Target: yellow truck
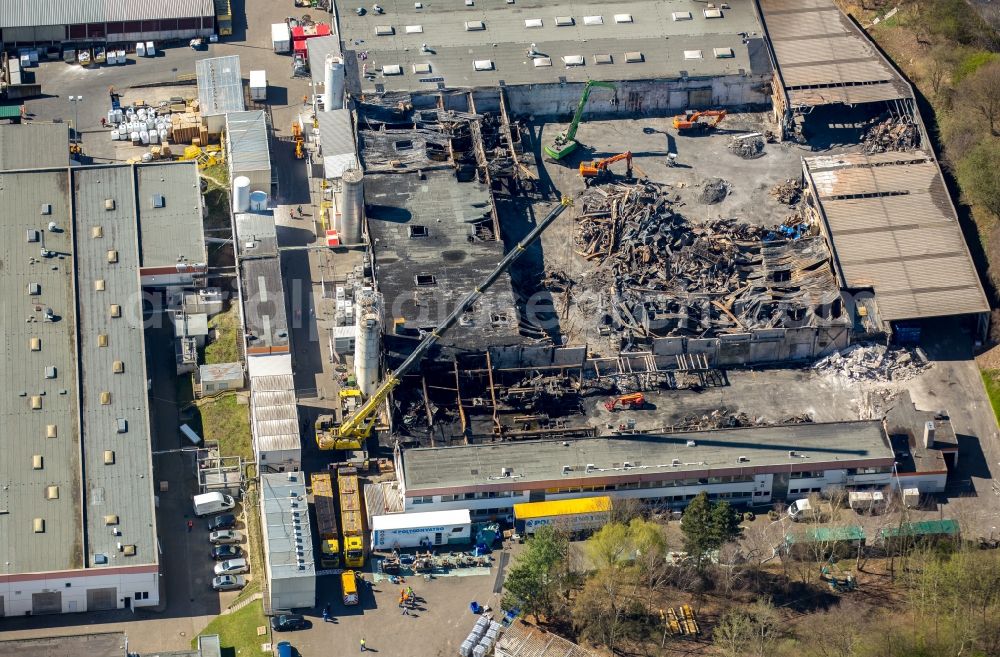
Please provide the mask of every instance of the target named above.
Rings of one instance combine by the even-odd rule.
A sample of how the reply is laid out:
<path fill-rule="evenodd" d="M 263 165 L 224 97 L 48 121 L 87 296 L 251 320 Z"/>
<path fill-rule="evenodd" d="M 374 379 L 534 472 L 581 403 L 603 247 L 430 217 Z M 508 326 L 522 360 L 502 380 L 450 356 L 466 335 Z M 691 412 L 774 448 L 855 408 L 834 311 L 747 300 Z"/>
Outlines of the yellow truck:
<path fill-rule="evenodd" d="M 341 575 L 341 581 L 343 596 L 343 603 L 348 606 L 357 605 L 359 602 L 356 573 L 352 570 L 346 570 Z"/>
<path fill-rule="evenodd" d="M 231 3 L 230 0 L 214 0 L 216 24 L 216 28 L 218 36 L 230 36 L 233 32 Z"/>
<path fill-rule="evenodd" d="M 340 467 L 337 472 L 338 488 L 340 499 L 340 510 L 341 532 L 343 547 L 343 562 L 349 568 L 363 568 L 365 557 L 364 532 L 364 518 L 360 485 L 356 468 L 350 467 Z"/>
<path fill-rule="evenodd" d="M 317 522 L 317 533 L 320 539 L 320 546 L 321 550 L 320 561 L 321 567 L 334 569 L 341 567 L 340 544 L 336 510 L 336 499 L 333 492 L 332 478 L 329 472 L 311 474 L 311 483 Z"/>

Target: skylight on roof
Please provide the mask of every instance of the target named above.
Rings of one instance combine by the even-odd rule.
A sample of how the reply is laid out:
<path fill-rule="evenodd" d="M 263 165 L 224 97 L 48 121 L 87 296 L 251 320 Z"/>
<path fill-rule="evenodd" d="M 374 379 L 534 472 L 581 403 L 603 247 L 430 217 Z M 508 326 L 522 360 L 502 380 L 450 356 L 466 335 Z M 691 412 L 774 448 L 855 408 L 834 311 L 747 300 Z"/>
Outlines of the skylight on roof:
<path fill-rule="evenodd" d="M 575 23 L 574 19 L 570 16 L 555 16 L 555 22 L 557 26 L 573 26 Z"/>
<path fill-rule="evenodd" d="M 706 19 L 723 18 L 722 10 L 715 8 L 706 8 L 703 12 Z"/>
<path fill-rule="evenodd" d="M 494 65 L 492 60 L 474 60 L 474 69 L 477 71 L 489 71 L 494 69 Z"/>
<path fill-rule="evenodd" d="M 482 31 L 486 29 L 485 23 L 482 21 L 465 21 L 465 31 Z"/>
<path fill-rule="evenodd" d="M 408 25 L 404 27 L 407 34 L 418 34 L 423 32 L 422 25 Z"/>
<path fill-rule="evenodd" d="M 625 53 L 625 59 L 626 63 L 640 63 L 644 61 L 644 56 L 642 52 L 638 51 L 630 51 Z"/>
<path fill-rule="evenodd" d="M 603 25 L 603 17 L 599 15 L 594 16 L 584 16 L 583 21 L 584 25 L 593 26 L 599 25 Z"/>
<path fill-rule="evenodd" d="M 581 66 L 585 64 L 585 60 L 583 56 L 579 55 L 568 55 L 561 58 L 565 66 Z"/>
<path fill-rule="evenodd" d="M 680 11 L 676 12 L 672 12 L 672 20 L 675 21 L 690 20 L 693 18 L 691 12 L 687 11 Z"/>
<path fill-rule="evenodd" d="M 734 58 L 734 49 L 727 47 L 723 47 L 721 48 L 714 48 L 713 51 L 715 58 Z"/>
<path fill-rule="evenodd" d="M 614 17 L 615 22 L 620 24 L 625 23 L 633 23 L 633 16 L 630 14 L 615 14 Z"/>
<path fill-rule="evenodd" d="M 533 63 L 534 67 L 548 67 L 552 66 L 552 61 L 550 57 L 537 57 L 533 59 Z"/>
<path fill-rule="evenodd" d="M 701 50 L 684 50 L 684 58 L 687 60 L 703 59 L 703 55 Z"/>
<path fill-rule="evenodd" d="M 403 71 L 401 66 L 397 64 L 390 65 L 382 65 L 382 72 L 384 76 L 388 76 L 401 75 Z"/>
<path fill-rule="evenodd" d="M 533 19 L 525 19 L 524 23 L 526 28 L 539 28 L 543 27 L 543 20 L 539 18 Z"/>

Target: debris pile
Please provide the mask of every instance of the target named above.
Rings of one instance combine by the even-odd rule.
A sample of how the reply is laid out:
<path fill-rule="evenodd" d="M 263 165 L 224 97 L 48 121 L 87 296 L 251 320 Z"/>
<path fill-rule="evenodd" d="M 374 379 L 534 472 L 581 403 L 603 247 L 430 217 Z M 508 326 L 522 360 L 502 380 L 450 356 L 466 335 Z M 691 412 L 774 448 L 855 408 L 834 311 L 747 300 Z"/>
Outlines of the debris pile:
<path fill-rule="evenodd" d="M 702 183 L 702 187 L 698 197 L 699 201 L 707 205 L 715 204 L 724 200 L 728 193 L 729 189 L 728 183 L 724 180 L 717 178 L 709 178 Z"/>
<path fill-rule="evenodd" d="M 930 365 L 919 355 L 906 349 L 877 344 L 865 344 L 859 343 L 850 346 L 841 351 L 826 357 L 814 363 L 813 369 L 822 372 L 856 381 L 893 382 L 902 382 L 914 378 Z"/>
<path fill-rule="evenodd" d="M 771 188 L 769 192 L 770 196 L 780 203 L 787 205 L 794 205 L 800 200 L 802 189 L 799 180 L 788 179 L 783 182 L 777 184 Z"/>
<path fill-rule="evenodd" d="M 728 147 L 731 152 L 744 159 L 755 159 L 764 155 L 765 135 L 761 133 L 752 133 L 747 135 L 735 136 L 730 140 Z"/>
<path fill-rule="evenodd" d="M 903 151 L 917 148 L 920 144 L 920 134 L 917 126 L 909 116 L 891 116 L 874 124 L 866 133 L 863 138 L 863 151 L 868 154 L 892 151 Z"/>
<path fill-rule="evenodd" d="M 808 414 L 799 415 L 783 418 L 775 423 L 770 422 L 763 418 L 755 416 L 751 416 L 744 412 L 737 412 L 723 407 L 702 415 L 689 415 L 672 425 L 668 430 L 676 432 L 699 431 L 721 429 L 779 425 L 813 423 L 813 418 Z"/>
<path fill-rule="evenodd" d="M 576 283 L 610 299 L 602 323 L 643 336 L 692 335 L 704 336 L 721 332 L 744 332 L 750 329 L 828 325 L 845 322 L 827 245 L 821 237 L 808 237 L 797 226 L 778 231 L 725 218 L 694 225 L 675 212 L 670 195 L 661 187 L 644 181 L 633 185 L 617 184 L 590 188 L 578 201 L 577 225 L 574 236 L 578 254 L 598 267 Z"/>

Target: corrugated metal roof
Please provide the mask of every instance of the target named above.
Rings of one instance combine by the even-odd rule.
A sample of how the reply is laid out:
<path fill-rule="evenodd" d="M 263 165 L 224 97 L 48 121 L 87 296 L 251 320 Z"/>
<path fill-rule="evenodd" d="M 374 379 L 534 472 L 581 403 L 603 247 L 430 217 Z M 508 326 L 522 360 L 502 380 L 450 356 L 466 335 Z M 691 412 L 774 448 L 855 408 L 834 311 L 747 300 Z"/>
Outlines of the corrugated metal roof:
<path fill-rule="evenodd" d="M 327 112 L 321 112 L 317 114 L 319 125 L 319 132 L 321 153 L 324 157 L 337 156 L 347 154 L 353 155 L 357 152 L 355 143 L 351 109 L 340 109 Z"/>
<path fill-rule="evenodd" d="M 251 378 L 251 426 L 257 452 L 288 451 L 296 451 L 301 449 L 298 414 L 294 393 L 294 384 L 292 375 L 275 375 L 271 376 L 255 376 Z"/>
<path fill-rule="evenodd" d="M 836 6 L 832 0 L 759 0 L 759 5 L 784 86 L 792 106 L 815 106 L 836 103 L 852 104 L 912 97 L 909 87 L 895 69 L 881 56 L 868 38 Z"/>
<path fill-rule="evenodd" d="M 930 154 L 917 151 L 906 153 L 893 152 L 869 155 L 855 153 L 805 159 L 805 166 L 825 218 L 825 227 L 832 242 L 837 263 L 846 287 L 858 289 L 873 288 L 880 316 L 887 321 L 987 312 L 989 308 L 938 167 Z"/>
<path fill-rule="evenodd" d="M 212 0 L 124 0 L 3 0 L 0 4 L 0 28 L 56 25 L 178 18 L 207 17 L 214 16 L 214 6 Z"/>
<path fill-rule="evenodd" d="M 230 168 L 234 175 L 240 172 L 261 171 L 271 171 L 269 151 L 269 130 L 266 113 L 262 110 L 257 111 L 233 112 L 226 116 L 226 139 Z"/>
<path fill-rule="evenodd" d="M 239 55 L 203 59 L 196 62 L 196 72 L 201 112 L 205 117 L 232 112 L 241 112 L 245 110 L 245 105 Z"/>
<path fill-rule="evenodd" d="M 517 620 L 504 630 L 496 644 L 495 653 L 497 657 L 592 657 L 595 655 L 584 648 L 552 633 L 544 631 L 521 620 Z"/>

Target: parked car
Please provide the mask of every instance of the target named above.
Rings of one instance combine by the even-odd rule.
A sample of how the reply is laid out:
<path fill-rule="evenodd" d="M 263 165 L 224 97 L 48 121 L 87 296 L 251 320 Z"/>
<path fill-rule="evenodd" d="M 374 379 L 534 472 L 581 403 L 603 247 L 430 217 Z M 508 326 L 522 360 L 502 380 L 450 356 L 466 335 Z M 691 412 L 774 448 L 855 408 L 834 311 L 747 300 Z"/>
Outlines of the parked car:
<path fill-rule="evenodd" d="M 294 657 L 295 652 L 294 649 L 289 642 L 285 641 L 277 643 L 277 657 Z"/>
<path fill-rule="evenodd" d="M 242 589 L 246 583 L 245 577 L 241 575 L 222 575 L 213 578 L 212 583 L 212 588 L 217 591 L 226 591 Z"/>
<path fill-rule="evenodd" d="M 304 616 L 297 614 L 284 614 L 271 617 L 271 626 L 273 631 L 293 631 L 307 629 L 311 627 L 311 622 L 304 618 Z"/>
<path fill-rule="evenodd" d="M 209 542 L 215 545 L 234 544 L 241 543 L 243 539 L 243 535 L 240 531 L 231 529 L 212 531 L 209 536 Z"/>
<path fill-rule="evenodd" d="M 227 514 L 218 515 L 209 520 L 207 524 L 209 531 L 213 531 L 225 529 L 231 529 L 235 527 L 237 520 L 235 515 L 227 513 Z"/>
<path fill-rule="evenodd" d="M 214 573 L 217 575 L 229 575 L 242 574 L 248 572 L 249 568 L 247 560 L 244 558 L 235 558 L 217 563 L 214 569 Z"/>
<path fill-rule="evenodd" d="M 211 558 L 217 561 L 221 561 L 234 558 L 243 557 L 243 551 L 239 546 L 233 545 L 220 545 L 215 547 L 211 551 Z"/>

